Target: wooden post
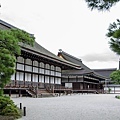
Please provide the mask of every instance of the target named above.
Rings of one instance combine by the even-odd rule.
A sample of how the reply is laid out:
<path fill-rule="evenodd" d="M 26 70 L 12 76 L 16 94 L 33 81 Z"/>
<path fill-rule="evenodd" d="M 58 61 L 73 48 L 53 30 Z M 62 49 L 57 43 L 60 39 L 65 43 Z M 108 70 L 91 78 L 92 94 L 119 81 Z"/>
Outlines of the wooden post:
<path fill-rule="evenodd" d="M 52 92 L 54 93 L 54 85 L 52 88 Z"/>
<path fill-rule="evenodd" d="M 21 90 L 19 90 L 19 97 L 21 97 Z"/>
<path fill-rule="evenodd" d="M 22 109 L 22 103 L 20 103 L 20 109 Z"/>
<path fill-rule="evenodd" d="M 115 92 L 115 85 L 114 87 L 114 94 Z"/>
<path fill-rule="evenodd" d="M 23 116 L 26 116 L 26 107 L 23 107 Z"/>
<path fill-rule="evenodd" d="M 36 86 L 36 99 L 38 96 L 38 86 Z"/>
<path fill-rule="evenodd" d="M 11 96 L 11 88 L 9 91 L 9 96 Z"/>

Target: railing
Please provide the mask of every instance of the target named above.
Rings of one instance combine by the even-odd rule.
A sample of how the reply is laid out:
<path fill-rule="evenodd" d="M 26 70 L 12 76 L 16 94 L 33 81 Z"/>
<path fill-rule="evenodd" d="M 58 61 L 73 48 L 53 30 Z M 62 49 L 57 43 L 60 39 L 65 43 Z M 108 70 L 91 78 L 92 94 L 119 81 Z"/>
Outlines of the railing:
<path fill-rule="evenodd" d="M 82 92 L 87 93 L 85 92 L 89 93 L 91 92 L 94 93 L 104 93 L 103 90 L 104 89 L 95 89 L 89 88 L 91 89 L 74 89 L 71 91 L 76 92 Z"/>

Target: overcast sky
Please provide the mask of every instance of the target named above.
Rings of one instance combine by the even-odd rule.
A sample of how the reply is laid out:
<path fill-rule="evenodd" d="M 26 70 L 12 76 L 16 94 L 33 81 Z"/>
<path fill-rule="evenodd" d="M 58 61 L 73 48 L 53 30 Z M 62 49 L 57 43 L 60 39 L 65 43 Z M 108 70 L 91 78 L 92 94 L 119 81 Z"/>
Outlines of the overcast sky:
<path fill-rule="evenodd" d="M 57 55 L 59 49 L 61 49 L 66 52 L 72 55 L 81 59 L 85 65 L 86 65 L 92 69 L 101 68 L 118 68 L 118 63 L 119 57 L 109 49 L 109 45 L 108 42 L 109 40 L 105 35 L 109 26 L 109 24 L 114 22 L 118 18 L 120 18 L 119 10 L 120 6 L 120 3 L 116 4 L 110 11 L 103 12 L 99 12 L 96 10 L 92 11 L 87 7 L 87 3 L 84 2 L 84 0 L 0 0 L 1 5 L 0 12 L 0 18 L 5 21 L 32 34 L 34 34 L 36 38 L 36 41 L 44 47 L 53 53 Z"/>

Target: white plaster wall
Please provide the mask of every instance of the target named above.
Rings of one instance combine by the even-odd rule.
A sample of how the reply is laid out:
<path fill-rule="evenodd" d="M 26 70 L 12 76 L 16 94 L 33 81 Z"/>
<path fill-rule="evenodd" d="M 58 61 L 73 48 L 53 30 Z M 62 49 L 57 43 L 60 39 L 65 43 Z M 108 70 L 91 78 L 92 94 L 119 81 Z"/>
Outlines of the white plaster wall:
<path fill-rule="evenodd" d="M 17 69 L 20 70 L 24 70 L 24 65 L 22 64 L 17 63 Z"/>
<path fill-rule="evenodd" d="M 120 87 L 114 87 L 116 88 L 112 87 L 104 87 L 104 91 L 108 92 L 109 88 L 111 89 L 110 93 L 114 93 L 114 89 L 115 91 L 115 93 L 120 93 Z"/>
<path fill-rule="evenodd" d="M 40 64 L 40 67 L 44 68 L 44 63 L 42 61 Z"/>
<path fill-rule="evenodd" d="M 25 61 L 25 65 L 26 64 L 32 65 L 32 63 L 31 59 L 26 59 Z"/>
<path fill-rule="evenodd" d="M 39 73 L 45 74 L 44 73 L 44 69 L 40 68 L 39 69 Z"/>
<path fill-rule="evenodd" d="M 33 66 L 38 66 L 38 61 L 33 61 Z"/>
<path fill-rule="evenodd" d="M 11 80 L 15 80 L 15 73 L 11 76 Z"/>
<path fill-rule="evenodd" d="M 44 83 L 44 76 L 42 74 L 41 78 L 41 82 Z"/>
<path fill-rule="evenodd" d="M 25 71 L 31 71 L 32 73 L 32 66 L 25 65 Z"/>
<path fill-rule="evenodd" d="M 38 68 L 37 67 L 33 67 L 33 72 L 39 73 L 38 72 Z"/>
<path fill-rule="evenodd" d="M 49 77 L 47 76 L 45 76 L 45 83 L 49 83 Z"/>
<path fill-rule="evenodd" d="M 31 74 L 29 73 L 25 73 L 25 81 L 31 81 Z"/>
<path fill-rule="evenodd" d="M 20 75 L 19 80 L 22 81 L 23 81 L 23 79 L 24 73 L 20 72 L 19 75 Z"/>
<path fill-rule="evenodd" d="M 16 72 L 16 80 L 19 80 L 20 79 L 19 74 L 19 72 Z"/>
<path fill-rule="evenodd" d="M 45 74 L 49 75 L 50 74 L 50 70 L 45 70 Z"/>
<path fill-rule="evenodd" d="M 51 71 L 51 75 L 54 75 L 56 73 L 53 71 Z"/>
<path fill-rule="evenodd" d="M 24 58 L 19 56 L 18 58 L 17 56 L 17 61 L 21 63 L 24 63 Z"/>
<path fill-rule="evenodd" d="M 52 64 L 51 66 L 51 70 L 55 70 L 55 68 Z"/>
<path fill-rule="evenodd" d="M 65 83 L 65 87 L 70 88 L 72 88 L 72 83 Z"/>
<path fill-rule="evenodd" d="M 50 83 L 54 84 L 54 77 L 51 77 L 50 79 Z"/>
<path fill-rule="evenodd" d="M 61 68 L 60 67 L 56 67 L 56 71 L 57 71 L 61 72 Z"/>
<path fill-rule="evenodd" d="M 61 84 L 61 78 L 55 78 L 55 84 Z"/>
<path fill-rule="evenodd" d="M 57 76 L 61 77 L 61 73 L 60 72 L 56 72 L 56 76 Z"/>
<path fill-rule="evenodd" d="M 38 82 L 38 75 L 34 74 L 33 75 L 33 82 Z"/>

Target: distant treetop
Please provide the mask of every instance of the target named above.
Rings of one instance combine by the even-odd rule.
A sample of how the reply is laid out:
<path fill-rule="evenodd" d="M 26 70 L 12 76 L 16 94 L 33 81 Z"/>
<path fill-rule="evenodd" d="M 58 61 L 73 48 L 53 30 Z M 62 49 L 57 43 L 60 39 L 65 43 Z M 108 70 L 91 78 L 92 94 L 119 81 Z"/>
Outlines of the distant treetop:
<path fill-rule="evenodd" d="M 120 0 L 85 0 L 88 4 L 88 6 L 91 10 L 96 9 L 98 9 L 100 11 L 108 10 L 114 5 L 118 2 L 120 1 Z"/>

